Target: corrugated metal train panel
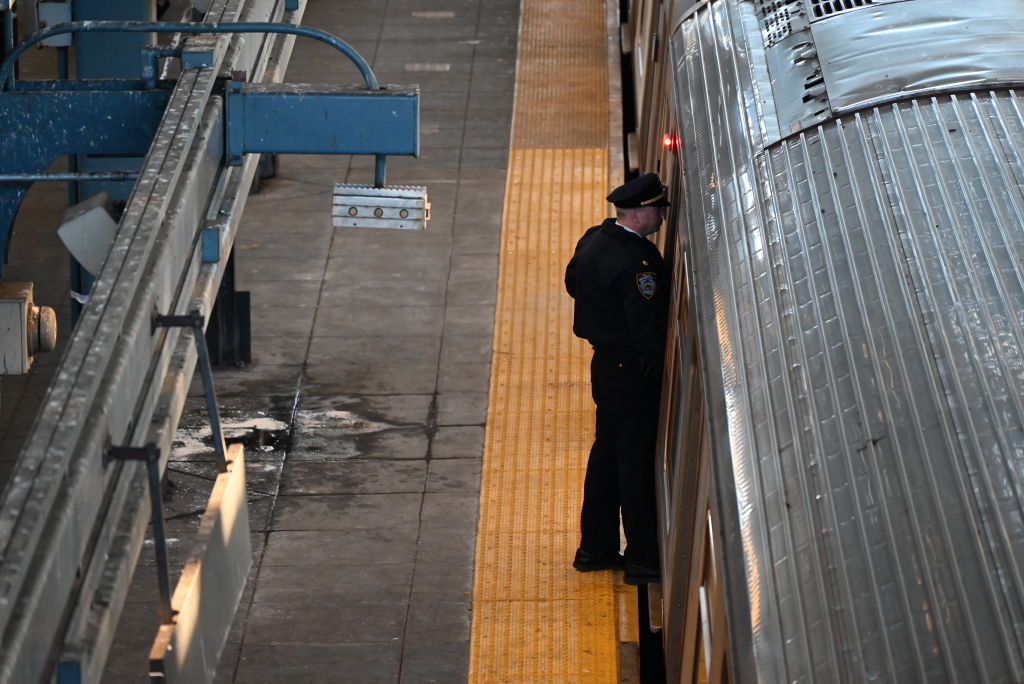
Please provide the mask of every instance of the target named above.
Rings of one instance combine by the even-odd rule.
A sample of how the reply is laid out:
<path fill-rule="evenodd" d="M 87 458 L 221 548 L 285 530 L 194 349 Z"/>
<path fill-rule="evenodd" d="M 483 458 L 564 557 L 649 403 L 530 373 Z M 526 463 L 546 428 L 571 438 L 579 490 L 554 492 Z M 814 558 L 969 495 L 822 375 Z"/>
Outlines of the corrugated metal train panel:
<path fill-rule="evenodd" d="M 735 497 L 718 502 L 726 531 L 734 667 L 739 681 L 967 681 L 1008 682 L 1024 680 L 1024 402 L 1024 118 L 1017 92 L 1006 90 L 946 95 L 885 105 L 822 124 L 764 149 L 758 123 L 765 106 L 757 64 L 751 65 L 750 6 L 735 0 L 721 0 L 689 16 L 672 38 L 676 104 L 683 144 L 688 222 L 706 369 L 719 491 Z"/>

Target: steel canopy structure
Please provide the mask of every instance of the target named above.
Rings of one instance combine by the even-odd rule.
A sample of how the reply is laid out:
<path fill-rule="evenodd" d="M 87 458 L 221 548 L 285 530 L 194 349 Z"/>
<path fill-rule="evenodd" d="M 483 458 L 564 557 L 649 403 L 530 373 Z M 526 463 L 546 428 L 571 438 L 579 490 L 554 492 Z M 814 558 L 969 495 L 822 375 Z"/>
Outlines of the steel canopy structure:
<path fill-rule="evenodd" d="M 377 154 L 376 186 L 384 185 L 384 154 L 418 154 L 418 90 L 414 87 L 379 87 L 365 62 L 339 39 L 333 43 L 359 66 L 367 87 L 280 86 L 297 36 L 318 33 L 299 27 L 306 2 L 299 0 L 214 0 L 200 22 L 165 25 L 113 22 L 102 30 L 166 31 L 198 35 L 183 41 L 177 50 L 143 47 L 139 81 L 113 80 L 10 82 L 11 63 L 32 41 L 12 51 L 2 80 L 12 86 L 0 95 L 0 130 L 4 130 L 0 176 L 0 243 L 6 247 L 13 219 L 27 186 L 59 155 L 92 153 L 146 154 L 109 251 L 0 503 L 0 682 L 99 681 L 151 513 L 146 462 L 110 458 L 120 449 L 145 449 L 157 454 L 156 467 L 163 472 L 200 348 L 189 328 L 155 325 L 159 317 L 176 318 L 196 311 L 206 322 L 228 266 L 235 235 L 261 152 Z M 217 591 L 198 594 L 179 588 L 191 615 L 166 616 L 165 624 L 188 618 L 193 631 L 219 654 L 251 562 L 245 511 L 243 455 L 234 448 L 206 526 L 228 531 L 239 543 L 210 544 L 205 561 L 233 569 L 214 575 L 231 579 Z M 160 681 L 199 681 L 212 676 L 217 658 L 158 665 Z M 181 60 L 181 76 L 172 84 L 155 79 L 155 59 L 171 54 Z M 274 107 L 290 114 L 280 137 L 268 133 Z M 93 23 L 50 28 L 49 33 L 101 30 Z M 305 104 L 314 106 L 318 120 L 296 135 L 295 127 L 310 111 Z M 162 644 L 188 645 L 162 629 Z M 192 582 L 206 570 L 187 570 Z M 379 125 L 383 109 L 392 125 Z M 89 134 L 75 133 L 87 121 Z M 12 2 L 0 7 L 9 18 Z"/>

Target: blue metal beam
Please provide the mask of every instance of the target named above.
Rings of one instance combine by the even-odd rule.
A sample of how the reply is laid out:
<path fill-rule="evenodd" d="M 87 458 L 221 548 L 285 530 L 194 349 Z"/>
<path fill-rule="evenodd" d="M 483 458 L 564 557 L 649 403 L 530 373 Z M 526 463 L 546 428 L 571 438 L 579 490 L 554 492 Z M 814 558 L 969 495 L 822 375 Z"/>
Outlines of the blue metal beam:
<path fill-rule="evenodd" d="M 164 23 L 144 21 L 87 21 L 56 25 L 32 35 L 6 56 L 0 71 L 0 85 L 13 92 L 0 92 L 0 142 L 0 174 L 32 174 L 41 172 L 59 155 L 145 155 L 168 97 L 158 91 L 139 90 L 135 95 L 125 95 L 115 83 L 110 90 L 99 81 L 92 81 L 83 87 L 63 81 L 29 85 L 31 90 L 13 81 L 13 70 L 18 57 L 34 44 L 59 34 L 177 32 L 191 34 L 267 33 L 300 35 L 321 41 L 342 52 L 358 67 L 370 91 L 379 86 L 367 62 L 348 44 L 327 32 L 294 25 L 259 22 L 191 23 Z M 350 103 L 338 105 L 337 125 L 326 130 L 327 136 L 310 146 L 307 131 L 310 119 L 303 119 L 298 106 L 292 106 L 291 129 L 280 138 L 282 151 L 377 154 L 376 183 L 382 185 L 384 176 L 384 154 L 418 154 L 418 95 L 414 92 L 388 91 L 386 100 L 370 100 L 363 107 Z M 28 186 L 0 182 L 0 276 L 7 258 L 11 228 Z M 395 126 L 369 126 L 361 136 L 347 138 L 348 148 L 324 144 L 337 139 L 339 129 L 349 127 L 356 109 L 371 117 L 384 116 Z M 254 104 L 251 119 L 262 124 L 263 107 Z M 122 97 L 108 98 L 109 92 L 122 92 Z M 260 151 L 259 142 L 246 151 Z M 88 171 L 106 170 L 91 164 Z M 69 93 L 83 94 L 85 98 L 72 98 Z M 155 98 L 137 94 L 157 93 Z M 288 9 L 294 9 L 297 3 L 289 2 Z M 411 146 L 406 134 L 412 132 Z"/>
<path fill-rule="evenodd" d="M 22 83 L 17 93 L 0 93 L 0 171 L 7 174 L 24 174 L 41 173 L 58 157 L 71 154 L 94 154 L 144 156 L 149 149 L 170 95 L 166 90 L 120 90 L 129 85 L 123 82 L 108 83 L 104 91 L 79 90 L 76 83 L 52 81 L 32 83 L 35 90 L 27 91 Z M 0 183 L 0 276 L 7 256 L 10 232 L 19 207 L 28 189 L 26 184 Z"/>
<path fill-rule="evenodd" d="M 111 171 L 107 172 L 27 173 L 0 173 L 0 184 L 7 183 L 24 183 L 31 184 L 37 182 L 99 181 L 104 182 L 125 182 L 138 180 L 138 173 L 134 171 Z"/>
<path fill-rule="evenodd" d="M 147 152 L 170 95 L 170 91 L 160 90 L 105 91 L 83 90 L 40 90 L 0 95 L 0 129 L 3 133 L 0 157 L 4 172 L 21 172 L 42 171 L 58 155 L 90 153 L 143 155 Z"/>
<path fill-rule="evenodd" d="M 227 149 L 230 164 L 239 165 L 246 153 L 419 155 L 419 104 L 418 87 L 394 86 L 373 90 L 347 86 L 280 84 L 245 84 L 230 82 L 226 94 L 227 124 Z"/>

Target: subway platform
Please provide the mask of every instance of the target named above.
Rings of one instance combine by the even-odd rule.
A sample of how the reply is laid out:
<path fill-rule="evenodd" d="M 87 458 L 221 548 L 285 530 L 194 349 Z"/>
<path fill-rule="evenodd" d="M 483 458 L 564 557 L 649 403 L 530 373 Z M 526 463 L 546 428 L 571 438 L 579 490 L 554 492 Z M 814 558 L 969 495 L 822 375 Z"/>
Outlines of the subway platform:
<path fill-rule="evenodd" d="M 254 567 L 216 676 L 221 682 L 452 682 L 466 679 L 478 489 L 487 401 L 502 207 L 514 86 L 518 6 L 516 0 L 310 2 L 302 23 L 343 37 L 369 61 L 380 82 L 421 86 L 421 153 L 419 158 L 388 158 L 387 183 L 428 186 L 431 218 L 425 232 L 331 227 L 333 184 L 373 182 L 372 158 L 280 156 L 276 175 L 249 199 L 235 248 L 237 288 L 252 293 L 252 367 L 217 371 L 214 382 L 228 436 L 246 445 Z M 172 561 L 184 562 L 215 473 L 206 413 L 197 377 L 168 472 L 171 483 L 165 504 Z M 103 681 L 136 682 L 147 672 L 146 655 L 156 627 L 156 586 L 151 545 L 144 550 Z M 309 41 L 297 41 L 286 82 L 345 83 L 358 81 L 358 74 L 333 51 Z"/>
<path fill-rule="evenodd" d="M 427 185 L 432 216 L 424 231 L 332 227 L 331 212 L 334 182 L 372 183 L 372 158 L 280 157 L 278 172 L 249 200 L 236 246 L 237 283 L 252 295 L 252 367 L 216 372 L 215 383 L 224 423 L 247 447 L 250 522 L 255 556 L 249 583 L 218 668 L 218 682 L 452 682 L 466 680 L 478 490 L 498 269 L 498 250 L 514 86 L 518 3 L 512 0 L 435 2 L 310 2 L 302 24 L 335 33 L 366 57 L 380 82 L 421 86 L 421 157 L 388 159 L 388 184 Z M 172 486 L 166 508 L 172 556 L 182 560 L 195 533 L 215 471 L 201 386 L 197 383 L 179 430 L 180 442 L 168 470 Z M 104 681 L 138 682 L 155 628 L 156 586 L 149 547 L 144 550 Z M 286 81 L 301 83 L 347 83 L 358 77 L 337 53 L 320 45 L 298 41 Z"/>
<path fill-rule="evenodd" d="M 592 427 L 585 342 L 571 338 L 570 302 L 560 287 L 560 270 L 581 232 L 605 216 L 607 187 L 621 182 L 621 156 L 613 133 L 619 125 L 617 7 L 602 1 L 544 0 L 311 0 L 302 23 L 341 36 L 365 57 L 381 83 L 420 86 L 420 157 L 388 159 L 387 183 L 428 187 L 431 217 L 425 231 L 335 228 L 330 217 L 334 183 L 371 183 L 373 158 L 281 155 L 275 172 L 248 201 L 234 249 L 236 287 L 251 293 L 252 364 L 215 371 L 214 382 L 228 441 L 245 444 L 253 567 L 217 670 L 216 682 L 630 682 L 635 670 L 635 595 L 616 572 L 577 574 L 570 568 L 581 484 Z M 217 470 L 201 382 L 195 378 L 166 475 L 164 503 L 172 581 L 188 558 Z M 102 681 L 135 682 L 147 678 L 149 649 L 159 623 L 154 549 L 147 538 Z M 28 429 L 60 349 L 28 376 L 2 378 L 0 413 L 0 476 L 15 462 L 14 437 Z M 358 72 L 326 46 L 297 40 L 285 82 L 329 84 L 358 82 Z M 66 255 L 54 235 L 42 235 L 20 254 L 27 272 L 66 270 Z M 42 226 L 58 224 L 64 189 L 35 187 L 26 206 Z M 58 278 L 36 289 L 40 303 L 59 302 L 60 323 L 69 327 L 67 280 Z"/>

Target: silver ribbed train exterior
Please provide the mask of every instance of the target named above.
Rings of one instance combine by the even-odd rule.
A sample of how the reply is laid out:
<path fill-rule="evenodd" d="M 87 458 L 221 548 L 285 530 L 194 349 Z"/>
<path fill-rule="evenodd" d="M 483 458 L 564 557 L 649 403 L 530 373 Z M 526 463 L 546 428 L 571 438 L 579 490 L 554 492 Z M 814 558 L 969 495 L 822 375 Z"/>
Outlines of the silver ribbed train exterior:
<path fill-rule="evenodd" d="M 660 497 L 663 536 L 664 636 L 671 680 L 758 682 L 1024 682 L 1024 86 L 1024 0 L 677 0 L 639 3 L 632 16 L 662 30 L 662 64 L 639 39 L 632 54 L 648 66 L 637 86 L 651 109 L 656 71 L 666 80 L 667 124 L 679 134 L 674 173 L 678 237 L 665 245 L 673 254 L 678 288 L 665 396 Z"/>

